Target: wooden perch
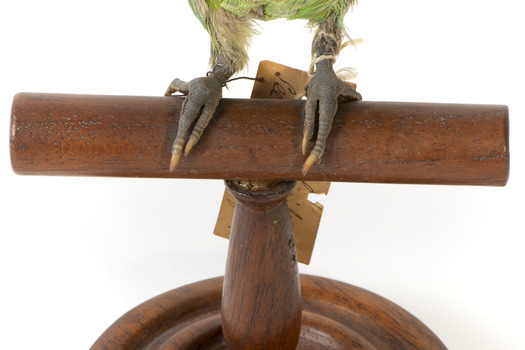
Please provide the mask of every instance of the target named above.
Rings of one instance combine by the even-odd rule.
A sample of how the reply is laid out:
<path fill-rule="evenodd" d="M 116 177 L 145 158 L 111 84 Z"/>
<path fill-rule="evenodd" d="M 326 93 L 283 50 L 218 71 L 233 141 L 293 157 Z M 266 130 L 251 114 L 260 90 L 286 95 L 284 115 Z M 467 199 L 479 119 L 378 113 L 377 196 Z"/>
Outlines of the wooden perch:
<path fill-rule="evenodd" d="M 201 139 L 188 157 L 183 157 L 174 173 L 168 170 L 172 143 L 176 133 L 183 97 L 134 97 L 21 93 L 14 97 L 11 119 L 11 158 L 14 171 L 19 174 L 38 175 L 111 176 L 169 178 L 269 179 L 430 184 L 486 185 L 505 185 L 509 174 L 508 111 L 507 106 L 378 102 L 355 102 L 341 103 L 328 140 L 328 147 L 320 165 L 313 166 L 304 178 L 300 171 L 305 158 L 301 153 L 302 125 L 304 114 L 304 101 L 277 100 L 223 100 Z"/>

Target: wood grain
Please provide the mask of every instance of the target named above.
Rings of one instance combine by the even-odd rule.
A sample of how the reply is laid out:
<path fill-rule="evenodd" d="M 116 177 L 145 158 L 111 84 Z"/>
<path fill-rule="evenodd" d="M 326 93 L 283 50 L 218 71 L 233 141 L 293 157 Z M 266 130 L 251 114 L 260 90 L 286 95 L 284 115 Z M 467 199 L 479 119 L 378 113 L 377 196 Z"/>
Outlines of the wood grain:
<path fill-rule="evenodd" d="M 445 350 L 445 345 L 422 322 L 402 308 L 384 298 L 363 289 L 341 282 L 315 276 L 301 275 L 302 299 L 302 326 L 297 350 L 349 350 L 353 349 L 380 350 Z M 214 278 L 178 288 L 151 299 L 131 310 L 114 323 L 92 346 L 91 350 L 105 350 L 134 349 L 138 350 L 227 349 L 220 325 L 220 307 L 223 282 L 222 278 Z"/>
<path fill-rule="evenodd" d="M 232 223 L 224 282 L 222 301 L 222 330 L 229 349 L 295 349 L 299 338 L 301 326 L 301 299 L 299 273 L 293 233 L 286 199 L 295 186 L 295 182 L 280 182 L 265 191 L 247 191 L 236 186 L 234 181 L 226 181 L 227 188 L 237 200 Z"/>
<path fill-rule="evenodd" d="M 328 148 L 320 165 L 314 166 L 304 178 L 300 171 L 305 158 L 300 151 L 305 101 L 264 100 L 223 100 L 204 134 L 189 156 L 182 159 L 176 171 L 169 173 L 168 166 L 172 141 L 176 132 L 183 97 L 138 97 L 21 93 L 14 97 L 11 119 L 11 157 L 13 170 L 18 174 L 37 175 L 111 176 L 168 178 L 266 179 L 469 185 L 505 185 L 509 175 L 508 112 L 507 106 L 381 102 L 341 102 L 328 143 Z"/>

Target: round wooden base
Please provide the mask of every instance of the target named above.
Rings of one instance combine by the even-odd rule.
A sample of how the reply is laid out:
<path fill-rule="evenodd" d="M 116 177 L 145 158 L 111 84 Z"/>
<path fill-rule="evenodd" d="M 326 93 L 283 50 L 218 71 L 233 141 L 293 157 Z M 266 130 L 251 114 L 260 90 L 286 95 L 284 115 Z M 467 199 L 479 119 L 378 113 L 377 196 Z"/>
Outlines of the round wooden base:
<path fill-rule="evenodd" d="M 397 305 L 369 291 L 344 283 L 324 278 L 305 275 L 301 275 L 303 309 L 302 326 L 298 349 L 404 349 L 446 349 L 442 342 L 419 320 Z M 173 290 L 151 299 L 131 310 L 114 323 L 95 343 L 91 349 L 226 349 L 221 327 L 221 313 L 220 308 L 223 278 L 220 277 L 199 282 Z"/>

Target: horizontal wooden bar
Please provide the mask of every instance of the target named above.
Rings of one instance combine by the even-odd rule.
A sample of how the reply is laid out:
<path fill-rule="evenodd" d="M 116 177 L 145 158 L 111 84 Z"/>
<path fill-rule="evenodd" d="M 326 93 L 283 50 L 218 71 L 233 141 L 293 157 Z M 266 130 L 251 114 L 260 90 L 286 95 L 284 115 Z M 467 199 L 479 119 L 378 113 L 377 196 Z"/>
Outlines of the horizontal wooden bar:
<path fill-rule="evenodd" d="M 17 174 L 46 175 L 175 178 L 322 180 L 328 181 L 476 185 L 506 185 L 509 173 L 508 110 L 507 106 L 381 102 L 344 102 L 340 104 L 328 142 L 328 148 L 320 164 L 312 167 L 306 176 L 302 177 L 301 168 L 305 158 L 301 153 L 302 126 L 304 115 L 304 101 L 276 100 L 223 100 L 201 139 L 188 157 L 183 157 L 174 173 L 169 171 L 170 151 L 177 128 L 183 97 L 142 97 L 21 93 L 15 96 L 12 109 L 10 142 L 12 166 Z"/>

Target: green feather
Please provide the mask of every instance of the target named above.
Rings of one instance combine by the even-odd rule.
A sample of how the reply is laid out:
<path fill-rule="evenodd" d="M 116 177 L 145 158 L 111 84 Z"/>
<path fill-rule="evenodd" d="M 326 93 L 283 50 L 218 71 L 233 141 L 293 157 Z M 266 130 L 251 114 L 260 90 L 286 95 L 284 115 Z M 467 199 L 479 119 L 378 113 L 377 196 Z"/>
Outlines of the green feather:
<path fill-rule="evenodd" d="M 221 8 L 240 17 L 249 17 L 257 9 L 262 8 L 265 16 L 265 20 L 270 20 L 279 18 L 294 19 L 302 19 L 317 23 L 322 23 L 331 17 L 335 18 L 337 25 L 343 26 L 343 19 L 349 8 L 357 2 L 357 0 L 189 0 L 190 5 L 194 13 L 207 30 L 209 25 L 206 22 L 206 13 L 215 11 Z"/>
<path fill-rule="evenodd" d="M 331 16 L 335 16 L 338 20 L 343 18 L 350 6 L 356 0 L 246 0 L 209 0 L 210 7 L 220 5 L 222 8 L 239 16 L 249 16 L 251 11 L 256 9 L 262 6 L 267 20 L 280 18 L 295 19 L 302 19 L 314 22 L 320 22 L 324 21 Z"/>
<path fill-rule="evenodd" d="M 195 15 L 210 35 L 211 43 L 211 65 L 213 66 L 219 62 L 230 65 L 233 71 L 238 71 L 247 63 L 248 59 L 246 51 L 251 35 L 257 31 L 253 27 L 253 19 L 259 19 L 270 20 L 279 18 L 308 20 L 311 25 L 319 25 L 326 22 L 339 28 L 339 32 L 345 34 L 343 19 L 348 10 L 358 0 L 188 0 Z M 228 37 L 227 41 L 218 39 Z"/>

